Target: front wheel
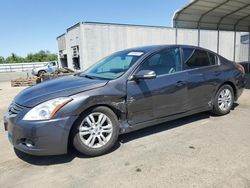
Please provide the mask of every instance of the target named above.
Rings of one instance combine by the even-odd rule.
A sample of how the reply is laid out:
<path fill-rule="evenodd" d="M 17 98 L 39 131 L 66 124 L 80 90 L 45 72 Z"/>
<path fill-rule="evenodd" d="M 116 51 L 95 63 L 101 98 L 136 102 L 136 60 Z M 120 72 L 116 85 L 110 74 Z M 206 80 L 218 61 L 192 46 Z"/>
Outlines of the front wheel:
<path fill-rule="evenodd" d="M 217 115 L 224 115 L 229 113 L 233 106 L 234 102 L 234 93 L 232 87 L 229 85 L 223 85 L 218 91 L 215 97 L 214 102 L 214 106 L 212 112 Z"/>
<path fill-rule="evenodd" d="M 80 120 L 78 124 L 74 127 L 73 136 L 73 144 L 76 149 L 80 152 L 86 155 L 91 156 L 96 156 L 101 155 L 106 153 L 114 146 L 117 141 L 119 133 L 119 124 L 118 119 L 114 112 L 110 109 L 106 107 L 97 107 L 85 114 Z"/>

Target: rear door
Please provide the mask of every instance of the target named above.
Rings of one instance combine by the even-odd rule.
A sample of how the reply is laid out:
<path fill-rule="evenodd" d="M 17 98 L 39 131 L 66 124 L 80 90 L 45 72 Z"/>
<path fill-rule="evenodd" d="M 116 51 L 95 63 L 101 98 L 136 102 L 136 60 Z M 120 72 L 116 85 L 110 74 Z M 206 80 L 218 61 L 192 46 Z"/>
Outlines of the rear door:
<path fill-rule="evenodd" d="M 220 67 L 218 64 L 218 58 L 214 53 L 208 52 L 204 50 L 191 48 L 183 48 L 183 54 L 184 66 L 187 71 L 188 75 L 188 81 L 187 85 L 188 93 L 188 102 L 190 110 L 194 109 L 208 106 L 211 101 L 213 93 L 215 92 L 216 87 L 218 83 L 218 78 L 220 75 Z"/>
<path fill-rule="evenodd" d="M 186 84 L 187 78 L 187 72 L 182 71 L 181 55 L 179 47 L 162 51 L 155 54 L 150 57 L 142 63 L 136 72 L 142 70 L 152 70 L 156 72 L 157 78 L 150 80 L 142 80 L 138 81 L 132 80 L 127 82 L 127 100 L 128 116 L 128 120 L 130 124 L 135 124 L 147 121 L 164 117 L 175 114 L 181 113 L 186 111 L 187 88 Z"/>

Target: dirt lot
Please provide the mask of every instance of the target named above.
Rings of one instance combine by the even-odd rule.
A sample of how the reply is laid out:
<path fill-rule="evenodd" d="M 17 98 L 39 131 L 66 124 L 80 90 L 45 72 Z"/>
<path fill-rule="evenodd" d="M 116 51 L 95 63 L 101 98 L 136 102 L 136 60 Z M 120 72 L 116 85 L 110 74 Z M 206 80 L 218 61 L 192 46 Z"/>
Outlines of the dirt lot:
<path fill-rule="evenodd" d="M 121 136 L 120 142 L 112 152 L 104 156 L 93 158 L 87 158 L 79 154 L 73 150 L 67 155 L 50 157 L 32 157 L 19 153 L 15 153 L 8 141 L 2 125 L 0 128 L 0 183 L 1 187 L 102 187 L 196 187 L 216 187 L 220 188 L 225 187 L 250 187 L 250 90 L 246 90 L 236 105 L 235 109 L 228 115 L 223 117 L 214 117 L 207 113 L 203 113 L 149 128 L 125 135 Z M 10 83 L 0 82 L 0 121 L 3 126 L 2 117 L 13 97 L 24 88 L 11 88 Z"/>
<path fill-rule="evenodd" d="M 0 72 L 0 82 L 8 82 L 14 79 L 20 78 L 21 77 L 26 78 L 28 76 L 32 76 L 31 71 L 26 71 L 28 72 L 8 72 L 6 73 Z"/>

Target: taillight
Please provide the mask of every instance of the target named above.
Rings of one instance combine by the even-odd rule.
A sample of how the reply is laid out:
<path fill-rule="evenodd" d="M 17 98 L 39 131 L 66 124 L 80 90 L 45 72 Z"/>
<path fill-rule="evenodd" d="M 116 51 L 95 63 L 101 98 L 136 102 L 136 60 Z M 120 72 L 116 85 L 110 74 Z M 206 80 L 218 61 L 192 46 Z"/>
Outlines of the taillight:
<path fill-rule="evenodd" d="M 242 74 L 245 74 L 245 70 L 243 66 L 241 64 L 235 63 L 236 66 L 241 73 L 242 71 Z"/>

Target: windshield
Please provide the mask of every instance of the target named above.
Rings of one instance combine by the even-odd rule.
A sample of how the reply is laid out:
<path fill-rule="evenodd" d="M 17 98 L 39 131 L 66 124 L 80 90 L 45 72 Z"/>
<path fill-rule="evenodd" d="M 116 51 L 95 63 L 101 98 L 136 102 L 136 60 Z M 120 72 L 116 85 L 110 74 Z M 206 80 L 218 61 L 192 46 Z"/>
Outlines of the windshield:
<path fill-rule="evenodd" d="M 80 76 L 92 78 L 96 78 L 103 79 L 112 80 L 117 78 L 124 74 L 144 53 L 143 52 L 133 51 L 122 51 L 124 52 L 119 52 L 105 58 L 94 65 L 85 71 L 80 74 Z"/>

